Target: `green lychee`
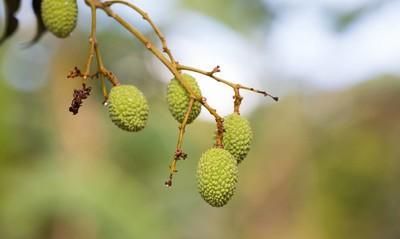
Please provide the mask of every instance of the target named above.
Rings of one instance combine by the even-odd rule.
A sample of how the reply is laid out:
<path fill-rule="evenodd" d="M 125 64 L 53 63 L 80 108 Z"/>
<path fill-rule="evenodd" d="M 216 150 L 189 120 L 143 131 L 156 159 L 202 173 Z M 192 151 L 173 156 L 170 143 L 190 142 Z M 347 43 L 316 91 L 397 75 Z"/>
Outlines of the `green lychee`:
<path fill-rule="evenodd" d="M 169 107 L 169 109 L 174 118 L 180 123 L 182 123 L 187 112 L 189 105 L 190 100 L 190 96 L 176 78 L 173 78 L 168 85 L 167 92 L 167 100 Z M 196 79 L 191 76 L 187 74 L 183 74 L 182 77 L 185 82 L 196 94 L 201 95 L 201 91 L 197 83 Z M 201 104 L 197 101 L 195 101 L 188 119 L 187 124 L 189 124 L 197 118 L 201 111 Z"/>
<path fill-rule="evenodd" d="M 225 131 L 223 137 L 223 142 L 224 148 L 230 152 L 238 162 L 241 163 L 247 155 L 250 149 L 250 146 L 253 138 L 253 134 L 248 120 L 236 113 L 234 113 L 229 115 L 224 118 L 224 127 Z"/>
<path fill-rule="evenodd" d="M 41 14 L 44 24 L 48 30 L 56 36 L 60 38 L 65 38 L 69 36 L 71 32 L 75 29 L 77 21 L 78 9 L 76 0 L 43 0 L 41 4 Z"/>
<path fill-rule="evenodd" d="M 149 107 L 146 99 L 141 91 L 132 85 L 120 85 L 114 87 L 111 89 L 107 103 L 111 120 L 120 128 L 127 131 L 132 132 L 136 132 L 142 130 L 146 125 L 149 113 Z"/>
<path fill-rule="evenodd" d="M 221 207 L 227 204 L 227 203 L 234 194 L 238 178 L 238 171 L 237 162 L 231 154 L 226 150 L 219 148 L 212 148 L 205 152 L 201 157 L 198 164 L 197 173 L 197 183 L 199 192 L 202 198 L 209 204 L 214 207 Z"/>

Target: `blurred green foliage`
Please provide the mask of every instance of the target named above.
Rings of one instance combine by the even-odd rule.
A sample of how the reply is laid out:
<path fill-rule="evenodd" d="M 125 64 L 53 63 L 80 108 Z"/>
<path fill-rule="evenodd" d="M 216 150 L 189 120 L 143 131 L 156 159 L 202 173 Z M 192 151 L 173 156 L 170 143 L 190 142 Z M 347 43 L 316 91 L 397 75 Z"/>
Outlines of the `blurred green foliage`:
<path fill-rule="evenodd" d="M 398 138 L 400 131 L 398 104 L 400 100 L 400 87 L 398 78 L 383 77 L 342 92 L 327 92 L 313 95 L 306 99 L 299 95 L 288 97 L 278 104 L 258 109 L 250 119 L 255 131 L 254 146 L 246 162 L 241 167 L 239 189 L 232 202 L 225 208 L 216 210 L 205 204 L 197 194 L 194 175 L 197 160 L 205 149 L 212 145 L 213 124 L 198 121 L 189 127 L 185 147 L 190 156 L 188 160 L 179 164 L 179 172 L 172 190 L 164 189 L 163 182 L 167 175 L 167 166 L 173 151 L 177 132 L 175 123 L 167 110 L 162 87 L 151 100 L 152 110 L 148 128 L 137 134 L 122 132 L 109 122 L 106 111 L 91 98 L 78 117 L 71 117 L 65 108 L 48 107 L 48 91 L 55 85 L 34 94 L 19 94 L 1 83 L 2 113 L 1 121 L 0 232 L 0 238 L 135 238 L 264 238 L 276 233 L 276 238 L 295 236 L 311 238 L 395 238 L 400 235 L 397 224 L 400 194 L 397 185 L 400 176 Z M 96 120 L 105 138 L 98 138 L 92 126 L 83 124 L 86 117 Z M 92 152 L 96 144 L 104 145 L 101 155 L 94 153 L 94 158 L 82 157 L 84 151 Z M 67 142 L 75 140 L 87 146 L 66 152 Z M 71 138 L 63 139 L 73 127 L 79 129 Z M 62 118 L 55 120 L 51 114 L 61 114 Z M 55 97 L 51 99 L 68 102 L 65 98 Z M 79 138 L 90 139 L 88 143 Z"/>
<path fill-rule="evenodd" d="M 145 63 L 143 49 L 117 32 L 111 31 L 100 35 L 107 65 L 119 74 L 122 82 L 136 84 L 148 98 L 151 106 L 150 119 L 145 130 L 136 134 L 124 133 L 111 123 L 103 106 L 99 88 L 94 88 L 94 95 L 86 101 L 78 116 L 72 116 L 68 111 L 73 88 L 79 87 L 79 82 L 64 79 L 71 67 L 83 65 L 87 49 L 85 36 L 78 34 L 58 47 L 48 68 L 51 69 L 47 86 L 35 92 L 19 92 L 8 85 L 5 79 L 0 79 L 0 231 L 0 239 L 72 238 L 76 239 L 175 238 L 195 239 L 273 238 L 391 239 L 400 237 L 400 192 L 398 185 L 400 178 L 400 149 L 398 145 L 400 132 L 400 81 L 398 77 L 382 76 L 348 89 L 333 91 L 315 91 L 307 95 L 297 92 L 285 96 L 280 103 L 260 106 L 249 118 L 254 130 L 254 143 L 246 161 L 240 165 L 240 175 L 237 193 L 226 207 L 219 209 L 211 208 L 201 199 L 196 190 L 195 173 L 197 162 L 202 152 L 212 146 L 214 127 L 212 123 L 199 120 L 188 126 L 184 147 L 190 158 L 178 165 L 179 170 L 172 189 L 166 189 L 163 184 L 168 175 L 168 165 L 174 152 L 177 134 L 177 124 L 169 114 L 165 100 L 165 86 Z M 260 6 L 260 1 L 191 1 L 186 3 L 239 29 L 268 18 L 268 11 Z M 88 82 L 92 87 L 98 86 L 98 82 Z M 40 44 L 48 44 L 46 37 Z"/>
<path fill-rule="evenodd" d="M 211 0 L 184 0 L 183 4 L 195 10 L 199 11 L 216 19 L 224 23 L 233 28 L 242 32 L 248 32 L 258 27 L 262 24 L 268 23 L 271 19 L 272 13 L 266 5 L 260 0 L 249 0 L 245 1 L 237 0 L 219 0 L 215 1 Z"/>

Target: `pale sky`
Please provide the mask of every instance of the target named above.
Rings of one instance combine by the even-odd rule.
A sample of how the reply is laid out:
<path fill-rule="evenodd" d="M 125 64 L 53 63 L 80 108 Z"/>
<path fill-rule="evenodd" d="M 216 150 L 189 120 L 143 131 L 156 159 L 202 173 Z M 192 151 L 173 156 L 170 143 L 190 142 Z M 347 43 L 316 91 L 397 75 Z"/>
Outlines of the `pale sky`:
<path fill-rule="evenodd" d="M 264 0 L 268 6 L 281 10 L 269 30 L 264 37 L 263 44 L 256 43 L 229 28 L 200 13 L 184 10 L 177 7 L 177 1 L 145 0 L 136 3 L 147 11 L 158 22 L 168 22 L 170 27 L 165 32 L 171 47 L 179 61 L 208 70 L 217 65 L 221 65 L 223 71 L 220 75 L 230 80 L 257 87 L 267 87 L 276 94 L 284 94 L 288 82 L 304 82 L 319 88 L 343 88 L 384 73 L 400 74 L 400 0 L 392 0 L 373 10 L 343 32 L 338 33 L 334 28 L 331 19 L 327 18 L 325 10 L 330 9 L 345 12 L 351 11 L 375 0 Z M 199 77 L 200 85 L 207 92 L 209 100 L 224 114 L 231 110 L 225 99 L 232 96 L 231 91 L 208 79 Z M 23 6 L 19 14 L 25 34 L 32 34 L 34 28 L 28 24 L 35 21 L 28 1 L 23 1 Z M 259 103 L 267 101 L 262 97 L 246 94 L 245 108 L 248 113 Z M 137 17 L 131 17 L 126 8 L 117 8 L 118 12 L 136 23 L 140 28 L 148 26 Z M 80 9 L 80 29 L 88 31 L 86 24 L 82 24 L 88 17 L 88 10 L 82 5 Z M 151 59 L 148 67 L 157 67 L 160 79 L 169 80 L 169 74 Z M 17 54 L 15 48 L 10 48 L 9 58 L 17 57 L 12 62 L 23 61 L 24 54 Z M 111 20 L 104 16 L 100 18 L 99 29 L 104 30 L 110 26 Z M 31 89 L 35 89 L 45 83 L 39 79 L 36 87 L 30 83 Z M 20 80 L 15 79 L 9 82 L 17 88 Z M 18 78 L 18 72 L 11 72 L 14 78 Z M 46 61 L 36 63 L 45 65 Z"/>

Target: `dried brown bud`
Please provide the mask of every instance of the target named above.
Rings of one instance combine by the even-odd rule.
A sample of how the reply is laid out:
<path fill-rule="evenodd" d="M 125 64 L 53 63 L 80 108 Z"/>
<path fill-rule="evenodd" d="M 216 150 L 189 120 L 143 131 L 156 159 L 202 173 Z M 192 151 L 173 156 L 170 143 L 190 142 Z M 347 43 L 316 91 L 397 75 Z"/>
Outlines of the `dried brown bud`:
<path fill-rule="evenodd" d="M 75 67 L 74 68 L 74 69 L 70 71 L 68 75 L 67 76 L 68 79 L 71 79 L 79 77 L 83 77 L 83 75 L 79 68 Z"/>
<path fill-rule="evenodd" d="M 82 85 L 82 89 L 74 89 L 73 98 L 72 103 L 71 101 L 71 106 L 69 107 L 69 111 L 73 113 L 73 115 L 76 115 L 78 113 L 79 109 L 82 105 L 83 104 L 83 100 L 88 98 L 89 95 L 90 97 L 91 87 L 86 87 L 86 84 L 83 83 Z"/>

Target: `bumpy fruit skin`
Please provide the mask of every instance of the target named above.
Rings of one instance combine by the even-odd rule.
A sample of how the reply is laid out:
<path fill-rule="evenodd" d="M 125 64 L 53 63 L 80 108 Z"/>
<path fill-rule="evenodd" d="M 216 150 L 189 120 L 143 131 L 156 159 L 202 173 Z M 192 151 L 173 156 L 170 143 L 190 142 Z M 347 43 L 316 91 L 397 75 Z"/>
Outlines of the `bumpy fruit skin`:
<path fill-rule="evenodd" d="M 121 86 L 116 86 L 111 89 L 108 100 L 108 104 L 109 114 L 112 121 L 120 128 L 127 131 L 132 132 L 136 132 L 142 130 L 146 125 L 149 113 L 149 107 L 147 101 L 142 92 L 132 85 L 119 85 Z"/>
<path fill-rule="evenodd" d="M 45 27 L 56 36 L 60 38 L 65 38 L 69 36 L 71 32 L 75 29 L 77 20 L 78 9 L 76 0 L 43 0 L 41 4 L 41 14 Z"/>
<path fill-rule="evenodd" d="M 248 121 L 248 120 L 242 117 L 236 113 L 226 116 L 224 120 L 224 127 L 225 131 L 223 139 L 224 148 L 230 152 L 234 157 L 238 163 L 241 163 L 247 155 L 250 149 L 251 141 L 252 143 L 253 135 L 252 130 Z"/>
<path fill-rule="evenodd" d="M 167 92 L 167 100 L 169 107 L 169 109 L 174 118 L 181 124 L 184 119 L 185 115 L 188 109 L 190 100 L 190 96 L 189 95 L 175 77 L 173 78 L 168 85 Z M 191 76 L 187 74 L 183 74 L 182 76 L 184 80 L 191 88 L 196 94 L 201 95 L 201 91 L 197 83 L 196 79 Z M 189 124 L 197 118 L 201 111 L 201 104 L 197 101 L 195 101 L 188 119 L 187 124 Z"/>
<path fill-rule="evenodd" d="M 227 203 L 234 194 L 238 178 L 238 170 L 237 163 L 233 156 L 226 150 L 219 148 L 212 148 L 205 152 L 199 160 L 197 171 L 197 179 L 198 189 L 201 196 L 207 203 L 214 207 L 221 207 L 227 204 Z"/>

